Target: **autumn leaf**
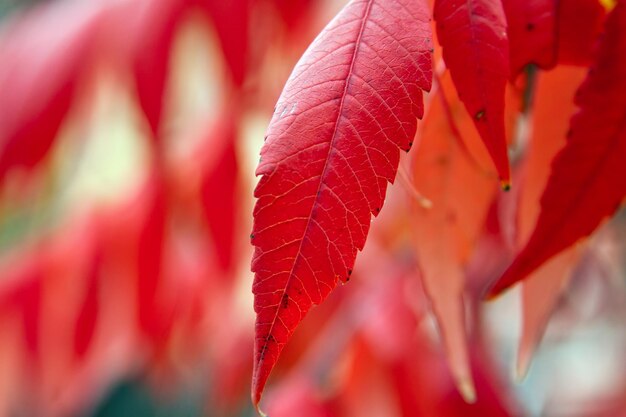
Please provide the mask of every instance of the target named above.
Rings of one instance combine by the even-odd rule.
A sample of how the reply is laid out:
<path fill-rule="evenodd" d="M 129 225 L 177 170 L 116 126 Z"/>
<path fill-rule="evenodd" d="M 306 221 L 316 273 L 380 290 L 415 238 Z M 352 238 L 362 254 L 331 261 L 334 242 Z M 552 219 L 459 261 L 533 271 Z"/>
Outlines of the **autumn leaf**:
<path fill-rule="evenodd" d="M 198 152 L 194 155 L 194 159 L 202 156 L 200 195 L 204 217 L 213 239 L 216 254 L 219 265 L 225 273 L 233 269 L 234 251 L 234 241 L 237 218 L 238 174 L 239 169 L 236 150 L 237 134 L 237 121 L 235 116 L 224 116 L 225 121 L 212 131 L 206 134 L 218 137 L 214 139 L 205 140 Z"/>
<path fill-rule="evenodd" d="M 85 70 L 88 53 L 101 17 L 100 10 L 91 6 L 71 7 L 67 5 L 52 5 L 31 11 L 5 25 L 3 37 L 0 42 L 0 102 L 0 183 L 11 168 L 18 166 L 32 168 L 42 161 L 52 147 L 57 134 L 71 106 L 79 79 L 80 71 Z M 58 25 L 61 20 L 67 24 Z"/>
<path fill-rule="evenodd" d="M 490 296 L 495 296 L 513 284 L 523 279 L 547 260 L 591 233 L 605 218 L 615 212 L 626 194 L 626 166 L 623 162 L 626 150 L 626 58 L 622 52 L 626 49 L 626 5 L 620 2 L 609 15 L 595 65 L 576 94 L 575 102 L 579 107 L 579 112 L 572 118 L 567 143 L 554 160 L 550 177 L 541 201 L 541 213 L 530 239 L 511 265 L 490 291 Z"/>
<path fill-rule="evenodd" d="M 507 30 L 510 46 L 510 59 L 511 75 L 514 79 L 529 63 L 545 69 L 551 68 L 556 64 L 557 54 L 556 40 L 557 36 L 557 2 L 550 0 L 503 0 L 502 4 L 506 15 L 508 25 Z"/>
<path fill-rule="evenodd" d="M 569 124 L 569 115 L 576 111 L 573 102 L 575 92 L 585 77 L 586 69 L 572 66 L 559 66 L 552 71 L 538 73 L 532 108 L 532 132 L 520 182 L 521 192 L 518 205 L 517 219 L 518 227 L 516 240 L 518 248 L 522 248 L 532 233 L 541 210 L 540 199 L 548 181 L 551 163 L 555 156 L 566 144 L 566 135 Z M 579 257 L 578 248 L 571 248 L 555 257 L 533 273 L 523 282 L 522 293 L 522 332 L 519 345 L 516 370 L 518 379 L 526 374 L 533 354 L 542 337 L 551 314 L 564 288 Z"/>
<path fill-rule="evenodd" d="M 605 15 L 605 9 L 599 0 L 569 0 L 567 1 L 559 1 L 557 9 L 557 37 L 558 59 L 559 63 L 574 65 L 588 66 L 593 62 L 595 46 L 599 35 L 602 31 Z"/>
<path fill-rule="evenodd" d="M 86 276 L 86 281 L 84 294 L 80 309 L 76 320 L 74 337 L 73 341 L 74 353 L 77 360 L 83 359 L 91 346 L 98 320 L 100 301 L 98 296 L 101 261 L 101 254 L 96 252 L 91 261 Z"/>
<path fill-rule="evenodd" d="M 562 2 L 550 0 L 503 0 L 502 2 L 507 19 L 510 48 L 511 78 L 515 78 L 523 69 L 526 65 L 533 64 L 543 69 L 550 69 L 559 64 L 588 66 L 592 61 L 594 47 L 605 17 L 605 10 L 600 1 L 594 0 L 571 0 Z"/>
<path fill-rule="evenodd" d="M 424 288 L 432 304 L 455 382 L 461 393 L 468 402 L 475 402 L 475 391 L 470 369 L 464 314 L 465 266 L 478 237 L 495 191 L 493 178 L 479 166 L 469 149 L 475 149 L 483 145 L 471 119 L 464 110 L 463 105 L 454 93 L 454 87 L 447 72 L 437 85 L 436 95 L 422 125 L 419 145 L 412 164 L 415 186 L 433 203 L 431 208 L 416 207 L 416 211 L 412 217 L 413 236 Z"/>
<path fill-rule="evenodd" d="M 423 115 L 422 90 L 429 90 L 431 85 L 431 37 L 428 10 L 420 0 L 367 0 L 350 2 L 322 32 L 308 49 L 292 73 L 278 101 L 256 173 L 263 176 L 257 185 L 252 242 L 256 248 L 253 260 L 256 321 L 252 397 L 257 408 L 266 381 L 280 354 L 295 328 L 312 306 L 321 303 L 336 285 L 349 279 L 357 252 L 364 246 L 372 214 L 380 213 L 388 182 L 394 180 L 399 160 L 399 148 L 409 151 L 416 129 L 416 119 Z"/>
<path fill-rule="evenodd" d="M 131 26 L 132 39 L 131 64 L 136 83 L 139 103 L 145 115 L 151 129 L 153 139 L 159 142 L 159 132 L 169 65 L 170 52 L 176 30 L 179 23 L 182 10 L 182 0 L 167 0 L 159 2 L 143 1 L 127 2 L 126 7 L 118 9 L 117 22 L 125 22 L 124 13 L 135 16 L 135 20 Z M 117 26 L 110 25 L 109 30 Z"/>
<path fill-rule="evenodd" d="M 306 21 L 306 17 L 312 12 L 312 6 L 315 2 L 312 0 L 272 0 L 276 7 L 279 13 L 289 30 L 293 31 L 297 29 L 298 25 Z"/>
<path fill-rule="evenodd" d="M 201 7 L 205 8 L 214 25 L 224 54 L 224 58 L 229 67 L 233 82 L 240 87 L 243 83 L 248 69 L 248 55 L 249 49 L 248 45 L 250 36 L 250 11 L 253 1 L 249 0 L 226 1 L 220 0 L 195 0 Z"/>
<path fill-rule="evenodd" d="M 504 188 L 508 188 L 510 181 L 510 172 L 505 135 L 504 118 L 504 100 L 506 83 L 509 75 L 509 48 L 506 30 L 506 21 L 500 0 L 467 0 L 460 2 L 452 0 L 436 0 L 434 7 L 434 16 L 437 23 L 437 35 L 443 50 L 443 57 L 451 73 L 459 95 L 471 116 L 495 164 Z"/>

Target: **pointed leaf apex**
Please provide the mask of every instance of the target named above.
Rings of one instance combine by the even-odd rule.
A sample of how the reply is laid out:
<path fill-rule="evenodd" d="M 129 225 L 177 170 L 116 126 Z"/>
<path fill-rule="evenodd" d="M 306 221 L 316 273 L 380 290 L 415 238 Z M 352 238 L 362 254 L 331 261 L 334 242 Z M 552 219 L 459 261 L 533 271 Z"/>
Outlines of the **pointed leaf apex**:
<path fill-rule="evenodd" d="M 457 382 L 457 388 L 460 394 L 466 403 L 470 404 L 474 404 L 476 402 L 477 398 L 474 384 L 471 377 L 464 377 Z"/>

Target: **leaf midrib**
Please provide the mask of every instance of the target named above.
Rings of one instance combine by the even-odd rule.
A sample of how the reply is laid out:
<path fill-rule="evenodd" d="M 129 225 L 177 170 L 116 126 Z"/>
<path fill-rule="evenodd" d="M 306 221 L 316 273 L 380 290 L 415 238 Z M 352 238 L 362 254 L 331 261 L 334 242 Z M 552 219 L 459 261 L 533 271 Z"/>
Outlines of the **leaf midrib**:
<path fill-rule="evenodd" d="M 361 41 L 374 1 L 375 0 L 367 0 L 367 4 L 360 24 L 359 31 L 354 43 L 354 49 L 346 76 L 346 80 L 337 115 L 324 165 L 313 203 L 307 219 L 307 223 L 300 241 L 299 246 L 285 285 L 281 299 L 287 291 L 293 279 L 295 268 L 302 256 L 303 246 L 306 236 L 309 232 L 311 226 L 313 213 L 319 203 L 321 187 L 328 172 L 330 156 L 336 140 L 340 122 L 343 117 L 345 102 L 350 87 L 355 65 L 360 47 Z M 281 309 L 277 306 L 275 314 L 260 351 L 266 351 L 269 341 L 268 336 L 272 334 Z M 255 371 L 255 375 L 261 367 L 260 362 Z"/>

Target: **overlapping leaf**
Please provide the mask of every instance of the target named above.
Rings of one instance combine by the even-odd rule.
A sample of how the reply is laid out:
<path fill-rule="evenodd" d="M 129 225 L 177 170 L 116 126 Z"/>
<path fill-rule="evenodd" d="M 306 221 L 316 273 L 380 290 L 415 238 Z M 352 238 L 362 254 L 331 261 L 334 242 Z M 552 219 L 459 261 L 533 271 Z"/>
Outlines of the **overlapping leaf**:
<path fill-rule="evenodd" d="M 474 247 L 495 191 L 492 177 L 479 167 L 469 149 L 463 150 L 462 145 L 467 143 L 471 149 L 483 146 L 476 130 L 454 91 L 450 76 L 446 73 L 438 87 L 437 94 L 425 118 L 418 149 L 413 164 L 414 185 L 432 202 L 432 208 L 418 208 L 412 219 L 414 240 L 425 290 L 431 300 L 456 384 L 467 400 L 473 403 L 475 396 L 468 356 L 464 314 L 465 265 Z"/>
<path fill-rule="evenodd" d="M 130 2 L 123 8 L 119 8 L 116 17 L 122 22 L 125 18 L 120 18 L 123 13 L 130 13 L 136 17 L 130 32 L 134 39 L 131 52 L 131 64 L 136 83 L 139 102 L 143 110 L 152 132 L 153 139 L 158 140 L 161 117 L 163 109 L 164 96 L 169 66 L 170 51 L 183 8 L 183 0 L 168 0 L 159 2 L 143 1 Z"/>
<path fill-rule="evenodd" d="M 605 9 L 599 0 L 568 0 L 557 2 L 557 36 L 558 62 L 563 64 L 588 66 L 592 63 L 594 56 L 595 48 L 599 35 L 602 31 L 605 15 Z"/>
<path fill-rule="evenodd" d="M 514 77 L 521 72 L 526 65 L 534 64 L 542 68 L 550 68 L 555 65 L 557 56 L 557 47 L 556 43 L 557 31 L 556 13 L 557 3 L 552 0 L 504 0 L 502 1 L 508 24 L 507 30 L 510 46 L 510 59 L 511 75 Z"/>
<path fill-rule="evenodd" d="M 85 69 L 86 57 L 101 15 L 98 9 L 90 6 L 72 7 L 50 5 L 27 14 L 7 25 L 3 38 L 0 42 L 0 114 L 0 182 L 9 169 L 16 166 L 32 168 L 46 156 L 69 109 L 78 84 L 80 71 Z M 62 26 L 57 25 L 60 20 L 68 23 Z"/>
<path fill-rule="evenodd" d="M 557 63 L 586 66 L 590 64 L 593 58 L 594 45 L 601 30 L 605 15 L 605 10 L 600 1 L 594 0 L 572 0 L 566 1 L 544 0 L 502 0 L 507 19 L 510 48 L 511 76 L 514 77 L 521 72 L 526 65 L 533 64 L 543 69 L 553 68 Z"/>
<path fill-rule="evenodd" d="M 450 70 L 460 98 L 473 118 L 476 126 L 494 162 L 503 185 L 508 186 L 510 179 L 510 172 L 505 135 L 504 118 L 504 102 L 505 88 L 509 73 L 509 48 L 506 30 L 506 21 L 501 2 L 497 0 L 465 0 L 460 2 L 453 0 L 436 0 L 434 7 L 434 14 L 437 25 L 437 34 L 443 50 L 443 56 L 447 66 Z"/>
<path fill-rule="evenodd" d="M 214 25 L 221 44 L 225 59 L 229 67 L 233 82 L 237 85 L 241 85 L 245 78 L 248 67 L 248 61 L 250 30 L 250 10 L 254 2 L 250 0 L 224 1 L 222 0 L 191 0 L 198 2 L 201 7 L 205 8 Z"/>
<path fill-rule="evenodd" d="M 619 206 L 626 193 L 626 166 L 623 162 L 626 150 L 626 57 L 623 53 L 626 48 L 626 4 L 620 2 L 607 19 L 606 30 L 600 45 L 595 66 L 577 93 L 575 101 L 580 108 L 579 112 L 572 118 L 566 146 L 555 158 L 549 180 L 541 200 L 541 212 L 535 228 L 527 244 L 491 291 L 491 295 L 495 295 L 522 279 L 550 258 L 592 232 L 602 220 L 613 213 Z"/>
<path fill-rule="evenodd" d="M 263 175 L 255 191 L 258 200 L 254 210 L 255 220 L 251 242 L 256 246 L 253 260 L 256 327 L 252 397 L 257 407 L 266 381 L 282 350 L 297 325 L 312 306 L 321 302 L 338 283 L 349 279 L 357 252 L 364 246 L 372 215 L 381 210 L 388 181 L 394 180 L 399 158 L 399 148 L 409 151 L 416 128 L 416 119 L 423 115 L 422 90 L 429 90 L 431 82 L 431 41 L 428 11 L 420 0 L 356 0 L 349 3 L 316 39 L 295 68 L 277 104 L 256 175 Z"/>
<path fill-rule="evenodd" d="M 538 74 L 532 114 L 532 134 L 525 162 L 517 217 L 517 243 L 520 248 L 526 243 L 534 227 L 540 212 L 540 198 L 548 180 L 552 160 L 561 148 L 565 146 L 570 114 L 576 110 L 573 101 L 575 92 L 585 77 L 586 69 L 577 67 L 558 66 L 553 71 Z M 578 258 L 578 250 L 572 248 L 549 261 L 524 281 L 522 291 L 522 330 L 516 368 L 519 378 L 525 375 L 536 347 L 540 341 L 551 314 L 569 278 Z"/>

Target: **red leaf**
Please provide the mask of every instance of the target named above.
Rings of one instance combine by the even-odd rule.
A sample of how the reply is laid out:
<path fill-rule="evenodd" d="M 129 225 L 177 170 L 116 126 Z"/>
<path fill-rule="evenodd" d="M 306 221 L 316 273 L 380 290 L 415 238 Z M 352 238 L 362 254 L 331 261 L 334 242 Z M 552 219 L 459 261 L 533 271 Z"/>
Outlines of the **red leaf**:
<path fill-rule="evenodd" d="M 495 191 L 493 178 L 478 167 L 469 150 L 483 145 L 471 119 L 454 93 L 452 82 L 446 72 L 439 85 L 435 99 L 428 111 L 421 129 L 421 138 L 413 164 L 414 181 L 416 186 L 432 203 L 431 209 L 417 208 L 412 217 L 413 233 L 424 288 L 430 300 L 446 350 L 451 370 L 456 384 L 462 394 L 471 402 L 475 397 L 468 356 L 464 313 L 465 265 L 473 250 L 483 225 Z M 461 146 L 466 143 L 470 145 L 464 151 Z M 462 131 L 463 137 L 457 137 Z"/>
<path fill-rule="evenodd" d="M 170 52 L 176 30 L 179 24 L 184 5 L 184 0 L 167 0 L 156 2 L 148 0 L 124 1 L 113 7 L 103 31 L 103 42 L 108 43 L 121 50 L 128 48 L 129 63 L 135 79 L 139 103 L 144 113 L 150 127 L 153 139 L 158 141 L 164 94 L 168 73 Z"/>
<path fill-rule="evenodd" d="M 505 88 L 509 73 L 509 49 L 506 31 L 506 21 L 500 0 L 466 0 L 460 3 L 455 0 L 436 0 L 434 7 L 434 15 L 437 22 L 437 34 L 443 50 L 443 57 L 451 73 L 459 95 L 471 116 L 495 164 L 504 188 L 510 181 L 510 172 L 505 135 L 504 118 L 504 104 Z"/>
<path fill-rule="evenodd" d="M 313 0 L 273 0 L 273 2 L 276 6 L 280 15 L 290 31 L 294 31 L 299 24 L 306 24 L 305 20 L 308 14 L 310 14 L 315 3 Z"/>
<path fill-rule="evenodd" d="M 97 252 L 93 254 L 93 258 L 89 263 L 85 278 L 86 283 L 84 296 L 76 320 L 74 337 L 73 342 L 74 352 L 76 359 L 80 360 L 84 358 L 92 343 L 97 325 L 99 313 L 100 300 L 98 295 L 101 263 L 101 254 Z"/>
<path fill-rule="evenodd" d="M 607 19 L 606 32 L 601 43 L 596 64 L 577 93 L 576 103 L 581 109 L 571 120 L 569 138 L 565 147 L 554 160 L 550 177 L 541 201 L 542 210 L 533 233 L 524 249 L 520 252 L 513 263 L 490 291 L 490 295 L 494 296 L 525 277 L 550 258 L 592 232 L 604 218 L 612 214 L 619 206 L 626 193 L 626 166 L 623 162 L 626 152 L 626 57 L 623 53 L 626 48 L 626 4 L 620 2 Z"/>
<path fill-rule="evenodd" d="M 522 379 L 526 374 L 535 351 L 542 338 L 551 315 L 580 258 L 580 252 L 578 247 L 570 247 L 569 249 L 560 253 L 544 264 L 534 272 L 523 282 L 522 293 L 522 328 L 517 355 L 516 374 L 516 379 Z"/>
<path fill-rule="evenodd" d="M 587 66 L 593 62 L 595 46 L 602 29 L 605 16 L 605 10 L 600 1 L 596 0 L 568 0 L 558 2 L 558 20 L 557 24 L 558 30 L 558 63 Z"/>
<path fill-rule="evenodd" d="M 230 272 L 234 266 L 234 249 L 239 191 L 238 186 L 238 163 L 236 150 L 237 130 L 235 117 L 227 116 L 224 125 L 218 127 L 217 131 L 212 131 L 208 134 L 219 136 L 219 140 L 207 140 L 203 150 L 203 154 L 217 156 L 216 160 L 207 161 L 202 168 L 200 191 L 200 199 L 202 203 L 203 213 L 213 239 L 218 262 L 223 272 Z"/>
<path fill-rule="evenodd" d="M 63 6 L 55 4 L 36 9 L 7 25 L 0 43 L 0 123 L 0 182 L 9 169 L 15 166 L 34 167 L 46 156 L 69 109 L 76 89 L 78 75 L 86 66 L 88 51 L 99 20 L 100 15 L 97 8 L 89 7 Z"/>
<path fill-rule="evenodd" d="M 557 54 L 556 37 L 557 33 L 556 14 L 557 3 L 553 0 L 503 0 L 502 2 L 506 16 L 508 27 L 507 31 L 510 45 L 510 59 L 511 77 L 515 77 L 529 64 L 534 64 L 545 69 L 553 67 L 556 63 Z"/>
<path fill-rule="evenodd" d="M 249 31 L 251 0 L 237 0 L 233 1 L 215 0 L 197 0 L 202 7 L 206 8 L 208 15 L 211 17 L 221 44 L 225 59 L 229 67 L 234 83 L 239 86 L 243 84 L 248 67 L 249 35 Z"/>
<path fill-rule="evenodd" d="M 533 230 L 540 212 L 540 199 L 549 178 L 551 162 L 555 156 L 566 144 L 565 138 L 569 123 L 569 115 L 576 109 L 573 101 L 576 90 L 586 75 L 586 69 L 577 67 L 559 66 L 553 70 L 538 74 L 532 114 L 532 133 L 524 167 L 517 217 L 518 228 L 516 241 L 519 248 L 523 247 Z M 519 379 L 525 375 L 536 347 L 540 341 L 554 307 L 570 276 L 579 254 L 572 248 L 551 260 L 528 277 L 524 284 L 522 292 L 522 332 L 519 345 L 516 371 Z"/>
<path fill-rule="evenodd" d="M 254 193 L 258 200 L 254 210 L 253 243 L 256 247 L 252 265 L 255 276 L 253 288 L 257 315 L 252 390 L 253 403 L 257 406 L 267 379 L 280 353 L 296 327 L 311 307 L 323 301 L 338 282 L 348 280 L 358 251 L 364 246 L 372 214 L 377 214 L 382 206 L 388 181 L 394 180 L 399 160 L 399 147 L 408 151 L 416 129 L 416 118 L 423 115 L 422 90 L 429 90 L 431 85 L 431 37 L 427 7 L 420 0 L 369 0 L 350 2 L 314 41 L 296 67 L 279 99 L 256 175 L 263 175 Z"/>

